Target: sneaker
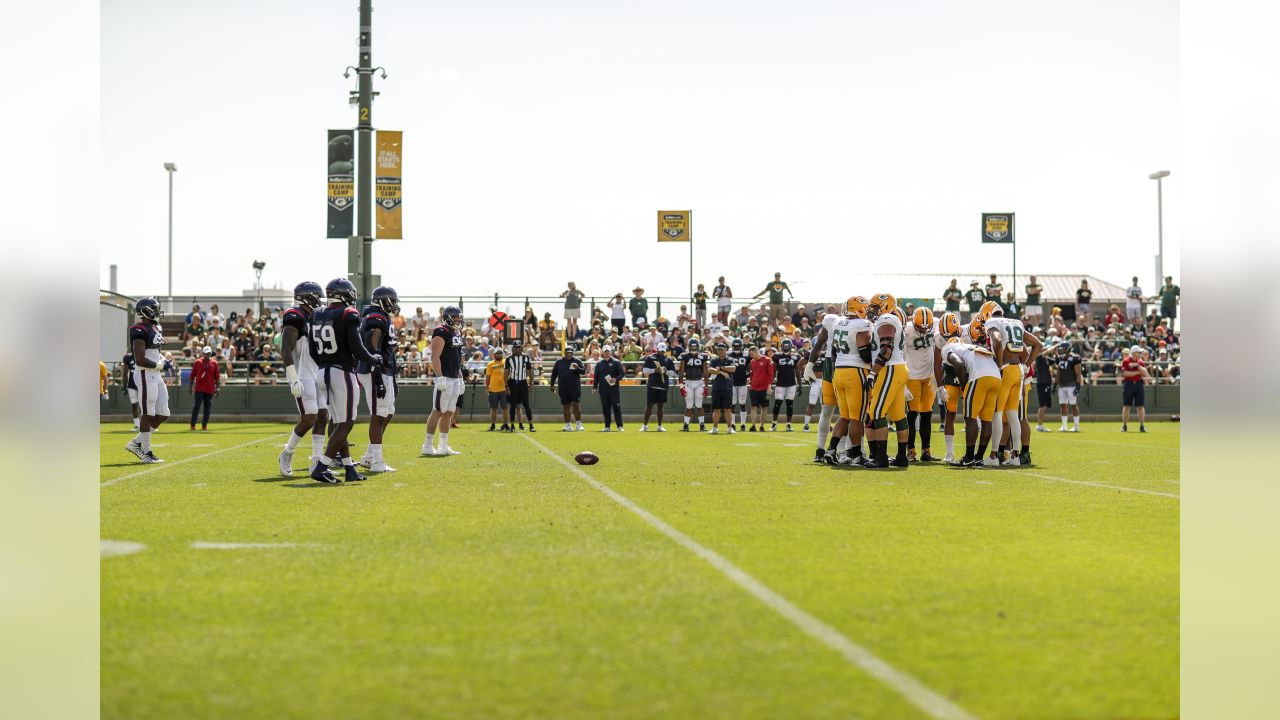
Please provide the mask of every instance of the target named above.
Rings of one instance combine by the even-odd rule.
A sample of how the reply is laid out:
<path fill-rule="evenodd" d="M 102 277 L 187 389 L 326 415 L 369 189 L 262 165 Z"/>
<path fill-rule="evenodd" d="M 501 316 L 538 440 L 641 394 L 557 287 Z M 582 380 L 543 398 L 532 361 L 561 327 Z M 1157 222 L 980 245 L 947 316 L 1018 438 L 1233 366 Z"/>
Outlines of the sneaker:
<path fill-rule="evenodd" d="M 812 462 L 815 464 L 822 464 L 825 462 L 825 458 L 826 452 L 821 448 L 817 448 Z"/>
<path fill-rule="evenodd" d="M 366 479 L 366 476 L 362 474 L 357 470 L 355 464 L 351 465 L 344 465 L 345 476 L 343 481 L 350 482 L 362 481 Z"/>
<path fill-rule="evenodd" d="M 319 464 L 310 474 L 310 478 L 316 481 L 328 484 L 341 484 L 342 481 L 333 475 L 325 465 Z"/>
<path fill-rule="evenodd" d="M 1073 427 L 1069 432 L 1076 433 L 1080 432 L 1079 428 L 1077 427 Z"/>
<path fill-rule="evenodd" d="M 647 432 L 648 428 L 647 424 L 643 425 L 639 428 L 639 432 Z"/>
<path fill-rule="evenodd" d="M 909 448 L 907 451 L 907 461 L 911 463 L 918 462 L 915 448 Z"/>
<path fill-rule="evenodd" d="M 699 432 L 706 432 L 706 428 L 705 423 L 699 423 Z"/>
<path fill-rule="evenodd" d="M 617 432 L 624 432 L 624 427 L 620 425 L 617 428 Z"/>
<path fill-rule="evenodd" d="M 604 427 L 602 430 L 602 432 L 610 432 L 612 431 L 610 427 Z"/>
<path fill-rule="evenodd" d="M 792 424 L 788 422 L 785 427 L 785 431 L 788 432 L 793 432 Z"/>
<path fill-rule="evenodd" d="M 1000 464 L 1004 466 L 1021 466 L 1021 460 L 1019 456 L 1014 455 L 1010 455 L 1009 457 L 1003 460 Z"/>
<path fill-rule="evenodd" d="M 459 455 L 461 454 L 460 451 L 453 450 L 453 449 L 447 446 L 441 446 L 435 453 L 440 456 Z"/>
<path fill-rule="evenodd" d="M 572 427 L 569 423 L 565 423 L 563 427 L 562 428 L 562 432 L 570 432 L 572 431 Z"/>
<path fill-rule="evenodd" d="M 386 464 L 385 461 L 378 461 L 370 465 L 369 470 L 372 473 L 387 473 L 396 472 L 396 469 Z"/>
<path fill-rule="evenodd" d="M 741 431 L 746 431 L 747 427 L 745 423 L 742 423 L 738 425 L 738 430 Z"/>
<path fill-rule="evenodd" d="M 718 428 L 713 427 L 709 432 L 708 434 L 709 434 L 713 435 L 718 434 Z"/>
<path fill-rule="evenodd" d="M 802 430 L 802 432 L 809 432 L 810 428 L 809 424 L 804 424 Z"/>
<path fill-rule="evenodd" d="M 279 454 L 278 459 L 279 469 L 282 476 L 292 476 L 292 467 L 293 451 L 286 449 Z"/>
<path fill-rule="evenodd" d="M 757 428 L 754 424 L 750 426 L 749 432 L 757 432 Z"/>
<path fill-rule="evenodd" d="M 822 453 L 822 462 L 828 465 L 833 466 L 839 464 L 839 459 L 836 453 L 832 451 L 826 451 Z"/>
<path fill-rule="evenodd" d="M 518 425 L 518 427 L 520 431 L 524 431 L 525 429 L 523 422 Z"/>
<path fill-rule="evenodd" d="M 1127 425 L 1122 425 L 1121 432 L 1127 432 Z"/>
<path fill-rule="evenodd" d="M 1020 465 L 1026 466 L 1031 465 L 1031 456 L 1029 450 L 1021 453 L 1019 456 Z"/>
<path fill-rule="evenodd" d="M 130 440 L 125 447 L 126 451 L 131 453 L 140 460 L 144 460 L 144 453 L 142 450 L 141 443 L 136 440 Z"/>
<path fill-rule="evenodd" d="M 420 456 L 435 456 L 436 454 L 435 449 L 431 445 L 425 444 L 420 448 Z"/>
<path fill-rule="evenodd" d="M 528 429 L 530 433 L 531 432 L 536 432 L 536 428 L 532 425 L 534 424 L 530 424 Z"/>
<path fill-rule="evenodd" d="M 492 424 L 488 427 L 487 432 L 494 432 L 496 428 L 494 424 Z"/>
<path fill-rule="evenodd" d="M 657 428 L 657 432 L 667 432 L 666 428 L 664 426 L 660 425 Z"/>
<path fill-rule="evenodd" d="M 1140 425 L 1140 432 L 1142 433 L 1146 433 L 1145 427 L 1144 425 Z"/>
<path fill-rule="evenodd" d="M 733 425 L 728 426 L 728 433 L 731 434 L 736 434 L 736 431 Z"/>
<path fill-rule="evenodd" d="M 878 469 L 885 468 L 890 466 L 890 462 L 886 460 L 870 459 L 863 456 L 863 462 L 859 463 L 864 467 L 870 469 Z"/>
<path fill-rule="evenodd" d="M 981 461 L 977 457 L 973 458 L 962 459 L 956 463 L 957 466 L 969 468 L 981 466 Z"/>
<path fill-rule="evenodd" d="M 957 464 L 954 455 L 948 454 L 944 456 L 941 462 L 948 465 L 952 465 Z"/>
<path fill-rule="evenodd" d="M 1037 432 L 1051 432 L 1048 428 L 1042 425 L 1037 425 L 1036 428 L 1035 428 Z"/>
<path fill-rule="evenodd" d="M 356 465 L 367 468 L 373 463 L 372 457 L 368 455 L 361 457 L 357 462 Z"/>
<path fill-rule="evenodd" d="M 1068 431 L 1066 426 L 1061 426 L 1058 431 L 1059 432 L 1066 432 Z"/>
<path fill-rule="evenodd" d="M 578 432 L 584 431 L 584 427 L 582 423 L 577 421 L 576 426 L 576 431 L 580 431 Z"/>
<path fill-rule="evenodd" d="M 144 463 L 151 464 L 163 463 L 164 461 L 156 456 L 152 451 L 148 451 L 143 454 L 142 459 Z"/>
<path fill-rule="evenodd" d="M 988 457 L 982 460 L 981 465 L 987 467 L 996 467 L 1000 466 L 1000 462 L 997 458 Z"/>
<path fill-rule="evenodd" d="M 682 427 L 681 431 L 684 432 L 689 432 L 689 425 L 685 423 Z"/>
<path fill-rule="evenodd" d="M 776 431 L 777 429 L 777 424 L 778 423 L 775 422 L 771 423 L 770 431 Z"/>
<path fill-rule="evenodd" d="M 920 462 L 939 462 L 938 458 L 932 455 L 929 450 L 924 450 L 919 459 Z"/>
<path fill-rule="evenodd" d="M 889 466 L 895 467 L 904 468 L 909 466 L 909 461 L 906 457 L 900 456 L 895 456 L 895 458 L 889 462 Z"/>
<path fill-rule="evenodd" d="M 509 425 L 504 428 L 504 432 L 511 433 L 515 432 L 515 427 L 510 425 Z"/>

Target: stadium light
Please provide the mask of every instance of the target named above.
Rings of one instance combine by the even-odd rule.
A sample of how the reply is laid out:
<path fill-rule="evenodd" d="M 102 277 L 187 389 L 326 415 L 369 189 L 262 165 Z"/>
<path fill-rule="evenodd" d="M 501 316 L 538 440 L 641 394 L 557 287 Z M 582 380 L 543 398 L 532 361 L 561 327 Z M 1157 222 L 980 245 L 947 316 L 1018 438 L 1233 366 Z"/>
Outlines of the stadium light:
<path fill-rule="evenodd" d="M 1162 179 L 1172 174 L 1167 170 L 1161 170 L 1149 175 L 1149 179 L 1157 181 L 1158 211 L 1158 252 L 1156 258 L 1156 270 L 1157 274 L 1155 286 L 1157 294 L 1163 286 L 1163 222 L 1162 199 Z"/>

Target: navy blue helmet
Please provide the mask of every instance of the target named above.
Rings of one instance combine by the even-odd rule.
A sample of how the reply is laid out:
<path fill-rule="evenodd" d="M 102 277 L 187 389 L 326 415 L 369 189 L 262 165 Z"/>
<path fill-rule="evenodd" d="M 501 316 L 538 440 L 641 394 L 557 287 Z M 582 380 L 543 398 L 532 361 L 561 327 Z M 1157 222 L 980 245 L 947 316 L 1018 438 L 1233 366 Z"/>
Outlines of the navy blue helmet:
<path fill-rule="evenodd" d="M 354 306 L 357 301 L 356 290 L 352 282 L 345 278 L 335 278 L 328 283 L 325 288 L 325 293 L 327 301 L 331 304 L 337 302 L 341 302 L 348 306 Z"/>
<path fill-rule="evenodd" d="M 388 286 L 380 286 L 373 291 L 371 303 L 390 315 L 396 315 L 399 311 L 398 294 L 394 289 Z"/>
<path fill-rule="evenodd" d="M 150 296 L 139 299 L 135 305 L 135 310 L 138 315 L 153 322 L 159 322 L 162 316 L 162 312 L 158 301 L 153 297 Z"/>
<path fill-rule="evenodd" d="M 789 339 L 784 339 L 781 344 L 781 349 L 784 351 L 789 351 L 793 349 L 793 342 Z"/>
<path fill-rule="evenodd" d="M 295 286 L 294 293 L 294 300 L 298 306 L 313 309 L 320 307 L 322 304 L 322 299 L 324 291 L 318 283 L 311 281 L 305 281 Z"/>
<path fill-rule="evenodd" d="M 741 338 L 736 337 L 732 339 L 732 346 L 733 350 L 738 351 L 742 350 L 743 346 L 743 342 Z"/>
<path fill-rule="evenodd" d="M 691 338 L 688 342 L 688 347 L 690 351 L 697 351 L 700 347 L 700 341 L 696 338 Z"/>
<path fill-rule="evenodd" d="M 459 327 L 464 323 L 462 310 L 458 307 L 453 305 L 448 305 L 443 308 L 442 313 L 442 319 L 445 324 L 451 327 Z"/>

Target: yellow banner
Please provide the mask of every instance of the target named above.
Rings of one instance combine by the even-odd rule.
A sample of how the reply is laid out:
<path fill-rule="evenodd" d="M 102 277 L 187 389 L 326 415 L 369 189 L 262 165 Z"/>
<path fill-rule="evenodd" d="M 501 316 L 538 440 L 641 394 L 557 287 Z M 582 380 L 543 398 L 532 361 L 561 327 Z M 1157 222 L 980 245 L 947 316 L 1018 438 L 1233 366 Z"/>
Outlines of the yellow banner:
<path fill-rule="evenodd" d="M 402 156 L 402 131 L 380 131 L 376 132 L 376 194 L 375 199 L 376 235 L 377 239 L 403 239 L 401 210 L 402 202 Z"/>
<path fill-rule="evenodd" d="M 658 227 L 658 242 L 691 242 L 691 210 L 670 211 L 657 211 Z"/>

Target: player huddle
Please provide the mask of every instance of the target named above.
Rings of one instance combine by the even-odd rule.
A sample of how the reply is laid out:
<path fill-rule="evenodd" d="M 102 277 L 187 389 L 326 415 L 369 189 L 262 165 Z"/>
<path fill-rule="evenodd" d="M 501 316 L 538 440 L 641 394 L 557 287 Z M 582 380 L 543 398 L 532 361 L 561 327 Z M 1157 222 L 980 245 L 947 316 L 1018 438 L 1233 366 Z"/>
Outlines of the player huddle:
<path fill-rule="evenodd" d="M 953 311 L 936 318 L 929 308 L 917 308 L 908 319 L 890 293 L 880 293 L 869 299 L 856 295 L 846 300 L 842 313 L 825 315 L 808 358 L 821 372 L 821 409 L 814 462 L 865 468 L 906 467 L 913 461 L 936 462 L 931 446 L 931 417 L 935 402 L 943 407 L 945 454 L 941 461 L 962 466 L 1030 465 L 1030 432 L 1025 412 L 1029 381 L 1027 367 L 1033 365 L 1045 346 L 1016 319 L 1006 318 L 999 304 L 988 300 L 965 326 Z M 957 414 L 965 421 L 965 455 L 957 461 L 954 449 L 954 427 Z M 888 439 L 891 428 L 896 435 L 896 456 L 888 457 Z M 917 459 L 914 448 L 917 430 L 923 450 Z M 865 437 L 868 453 L 862 452 Z"/>

